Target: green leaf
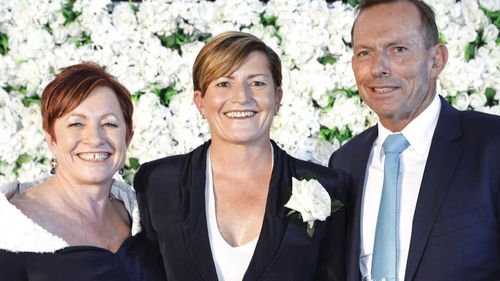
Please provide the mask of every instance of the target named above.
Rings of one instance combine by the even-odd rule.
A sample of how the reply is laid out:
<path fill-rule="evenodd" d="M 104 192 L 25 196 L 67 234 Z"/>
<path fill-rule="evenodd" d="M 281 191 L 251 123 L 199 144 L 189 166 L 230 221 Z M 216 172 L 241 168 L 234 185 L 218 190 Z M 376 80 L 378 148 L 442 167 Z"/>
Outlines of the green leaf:
<path fill-rule="evenodd" d="M 498 28 L 496 29 L 500 29 L 500 11 L 492 11 L 488 10 L 482 6 L 480 6 L 480 9 L 482 9 L 486 17 L 488 17 L 492 23 L 493 24 Z"/>
<path fill-rule="evenodd" d="M 473 43 L 469 43 L 466 47 L 464 57 L 466 62 L 468 62 L 472 59 L 474 58 L 475 54 L 475 44 Z"/>
<path fill-rule="evenodd" d="M 138 5 L 131 0 L 129 0 L 128 3 L 131 9 L 134 13 L 134 14 L 138 14 L 136 13 L 140 10 L 139 9 Z"/>
<path fill-rule="evenodd" d="M 260 23 L 264 26 L 272 26 L 276 28 L 277 29 L 279 29 L 277 22 L 278 17 L 274 15 L 268 16 L 266 16 L 263 12 L 260 16 Z"/>
<path fill-rule="evenodd" d="M 168 107 L 169 103 L 173 96 L 177 94 L 177 90 L 175 89 L 175 85 L 171 85 L 166 88 L 161 88 L 157 87 L 152 89 L 152 92 L 157 95 L 160 99 L 160 103 L 163 105 Z"/>
<path fill-rule="evenodd" d="M 305 181 L 313 180 L 317 180 L 317 177 L 315 173 L 311 172 L 307 173 L 301 180 L 307 180 Z"/>
<path fill-rule="evenodd" d="M 38 96 L 33 96 L 29 97 L 26 97 L 22 99 L 22 102 L 25 107 L 27 107 L 33 104 L 41 105 L 41 98 Z"/>
<path fill-rule="evenodd" d="M 2 55 L 6 55 L 9 51 L 9 47 L 8 38 L 6 34 L 0 32 L 0 54 Z"/>
<path fill-rule="evenodd" d="M 25 95 L 27 94 L 27 88 L 24 86 L 12 86 L 8 84 L 3 87 L 3 88 L 6 92 L 10 93 L 11 92 L 16 92 L 20 94 Z"/>
<path fill-rule="evenodd" d="M 82 31 L 81 38 L 76 40 L 74 42 L 77 47 L 79 47 L 90 44 L 93 42 L 91 38 L 87 33 L 83 32 Z"/>
<path fill-rule="evenodd" d="M 81 15 L 81 13 L 80 12 L 76 12 L 73 10 L 73 6 L 75 2 L 75 0 L 67 0 L 62 10 L 62 13 L 65 19 L 64 24 L 65 26 L 75 21 L 77 17 Z"/>
<path fill-rule="evenodd" d="M 132 169 L 137 170 L 139 167 L 140 166 L 139 159 L 132 157 L 131 157 L 127 160 L 129 160 L 129 164 L 128 167 L 130 167 Z"/>
<path fill-rule="evenodd" d="M 442 44 L 445 44 L 446 43 L 446 39 L 444 34 L 440 33 L 439 36 L 438 42 Z"/>
<path fill-rule="evenodd" d="M 324 64 L 322 65 L 331 64 L 335 64 L 337 60 L 333 55 L 328 55 L 321 57 L 317 59 L 319 63 Z"/>
<path fill-rule="evenodd" d="M 331 142 L 335 139 L 340 140 L 338 141 L 343 142 L 352 138 L 352 133 L 350 129 L 346 127 L 342 132 L 338 128 L 330 129 L 324 126 L 320 126 L 320 135 L 319 133 L 320 138 L 328 142 Z"/>
<path fill-rule="evenodd" d="M 333 199 L 331 203 L 331 213 L 333 213 L 337 211 L 345 205 L 340 201 L 336 199 Z"/>
<path fill-rule="evenodd" d="M 175 32 L 167 36 L 161 35 L 157 35 L 158 39 L 159 38 L 162 45 L 163 46 L 170 49 L 178 51 L 179 54 L 182 55 L 181 46 L 185 44 L 190 42 L 190 38 L 184 32 L 180 27 L 177 27 Z M 201 36 L 205 36 L 205 33 L 204 35 Z"/>
<path fill-rule="evenodd" d="M 297 212 L 298 211 L 294 210 L 290 209 L 290 210 L 286 215 L 286 217 L 288 217 Z"/>
<path fill-rule="evenodd" d="M 306 231 L 308 236 L 312 238 L 314 234 L 315 228 L 315 223 L 311 224 L 313 225 L 311 226 L 307 223 L 306 222 L 307 228 L 307 230 Z"/>
<path fill-rule="evenodd" d="M 16 173 L 19 168 L 25 163 L 27 163 L 32 160 L 31 159 L 27 154 L 21 154 L 17 159 L 15 163 L 15 165 L 14 172 Z"/>
<path fill-rule="evenodd" d="M 360 1 L 358 0 L 348 0 L 347 3 L 353 7 L 357 7 L 355 6 L 359 5 Z"/>
<path fill-rule="evenodd" d="M 492 88 L 486 88 L 485 93 L 485 95 L 487 99 L 486 105 L 491 107 L 499 104 L 499 101 L 495 99 L 496 94 L 496 90 Z"/>
<path fill-rule="evenodd" d="M 456 97 L 454 96 L 446 96 L 445 98 L 448 103 L 452 105 L 456 104 Z"/>
<path fill-rule="evenodd" d="M 52 34 L 53 32 L 53 30 L 51 26 L 47 23 L 47 24 L 44 25 L 43 28 L 45 30 L 49 33 Z"/>

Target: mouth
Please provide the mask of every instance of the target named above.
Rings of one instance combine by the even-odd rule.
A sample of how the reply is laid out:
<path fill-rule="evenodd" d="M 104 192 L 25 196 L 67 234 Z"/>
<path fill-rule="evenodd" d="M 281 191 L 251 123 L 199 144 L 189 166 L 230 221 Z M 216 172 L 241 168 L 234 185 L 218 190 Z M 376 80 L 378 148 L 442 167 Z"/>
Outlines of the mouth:
<path fill-rule="evenodd" d="M 77 156 L 81 159 L 85 161 L 94 162 L 101 162 L 107 159 L 111 156 L 111 153 L 105 152 L 86 152 L 84 153 L 78 153 Z"/>
<path fill-rule="evenodd" d="M 256 113 L 255 111 L 230 111 L 223 114 L 226 116 L 232 119 L 244 119 L 253 117 Z"/>
<path fill-rule="evenodd" d="M 380 93 L 389 93 L 397 89 L 397 87 L 373 87 L 371 88 L 370 88 L 373 92 Z"/>

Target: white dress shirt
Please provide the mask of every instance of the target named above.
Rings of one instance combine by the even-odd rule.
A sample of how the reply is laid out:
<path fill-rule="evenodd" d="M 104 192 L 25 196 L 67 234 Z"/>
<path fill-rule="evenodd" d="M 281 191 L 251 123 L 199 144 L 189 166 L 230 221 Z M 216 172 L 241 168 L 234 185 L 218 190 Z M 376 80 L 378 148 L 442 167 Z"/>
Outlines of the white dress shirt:
<path fill-rule="evenodd" d="M 433 135 L 438 119 L 441 106 L 439 97 L 436 95 L 430 105 L 401 131 L 411 145 L 401 153 L 399 177 L 401 185 L 399 193 L 397 197 L 399 209 L 397 229 L 399 233 L 397 260 L 398 264 L 398 280 L 404 280 L 406 266 L 411 238 L 413 218 L 425 167 Z M 360 270 L 364 280 L 371 280 L 371 268 L 376 226 L 383 185 L 384 168 L 384 156 L 382 145 L 386 137 L 393 133 L 378 122 L 378 136 L 373 145 L 366 169 L 361 215 L 361 233 Z"/>
<path fill-rule="evenodd" d="M 213 184 L 212 169 L 210 159 L 210 147 L 207 152 L 206 169 L 206 188 L 205 192 L 206 212 L 208 233 L 212 255 L 215 265 L 219 281 L 238 281 L 243 279 L 256 247 L 259 236 L 258 236 L 246 244 L 234 247 L 227 243 L 220 233 L 217 222 L 216 213 L 216 205 Z"/>

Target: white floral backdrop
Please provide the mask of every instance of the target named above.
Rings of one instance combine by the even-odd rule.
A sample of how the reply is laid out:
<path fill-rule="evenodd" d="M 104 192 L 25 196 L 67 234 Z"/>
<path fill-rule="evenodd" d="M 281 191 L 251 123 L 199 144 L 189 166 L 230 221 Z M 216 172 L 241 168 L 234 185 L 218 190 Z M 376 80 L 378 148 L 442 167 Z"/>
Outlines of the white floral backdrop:
<path fill-rule="evenodd" d="M 159 157 L 188 152 L 209 138 L 207 124 L 200 117 L 192 102 L 191 66 L 196 55 L 207 39 L 223 31 L 239 30 L 251 33 L 262 39 L 279 54 L 283 61 L 284 84 L 283 105 L 273 124 L 272 137 L 293 156 L 325 164 L 334 149 L 366 128 L 376 123 L 376 116 L 360 101 L 351 69 L 350 28 L 354 18 L 353 9 L 357 1 L 336 2 L 296 0 L 221 0 L 210 2 L 189 0 L 179 1 L 114 2 L 101 0 L 89 1 L 59 0 L 1 0 L 0 5 L 0 184 L 16 179 L 27 181 L 47 176 L 51 154 L 45 143 L 39 105 L 42 90 L 60 68 L 83 61 L 94 61 L 104 66 L 132 91 L 135 105 L 135 135 L 128 152 L 125 180 L 130 181 L 139 164 Z M 500 0 L 432 0 L 428 1 L 436 10 L 442 41 L 447 43 L 450 52 L 450 62 L 439 80 L 438 90 L 451 104 L 460 109 L 478 110 L 500 115 L 500 43 L 499 38 Z"/>

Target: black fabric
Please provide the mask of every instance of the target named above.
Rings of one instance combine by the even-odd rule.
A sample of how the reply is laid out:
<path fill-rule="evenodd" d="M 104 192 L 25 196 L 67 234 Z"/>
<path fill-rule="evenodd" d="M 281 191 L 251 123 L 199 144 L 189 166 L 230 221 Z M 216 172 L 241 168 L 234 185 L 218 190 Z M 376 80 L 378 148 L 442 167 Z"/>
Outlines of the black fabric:
<path fill-rule="evenodd" d="M 306 225 L 295 215 L 287 216 L 287 210 L 284 206 L 291 196 L 292 184 L 292 177 L 301 179 L 314 175 L 332 197 L 344 200 L 345 181 L 346 177 L 325 167 L 293 158 L 272 142 L 274 150 L 274 163 L 262 229 L 252 258 L 242 281 L 268 280 L 270 281 L 283 280 L 291 281 L 296 280 L 344 280 L 345 230 L 345 221 L 343 208 L 323 222 L 317 222 L 314 235 L 311 239 L 306 232 Z M 158 244 L 163 258 L 165 271 L 169 281 L 218 280 L 209 242 L 205 206 L 205 179 L 207 150 L 211 143 L 209 141 L 188 154 L 169 157 L 143 164 L 136 175 L 134 185 L 137 193 L 143 229 L 149 239 Z"/>
<path fill-rule="evenodd" d="M 127 281 L 159 281 L 166 280 L 161 265 L 161 258 L 155 246 L 140 234 L 128 238 L 116 253 L 101 248 L 89 246 L 72 246 L 59 250 L 54 253 L 33 253 L 29 252 L 15 253 L 0 249 L 0 280 L 5 281 Z"/>

